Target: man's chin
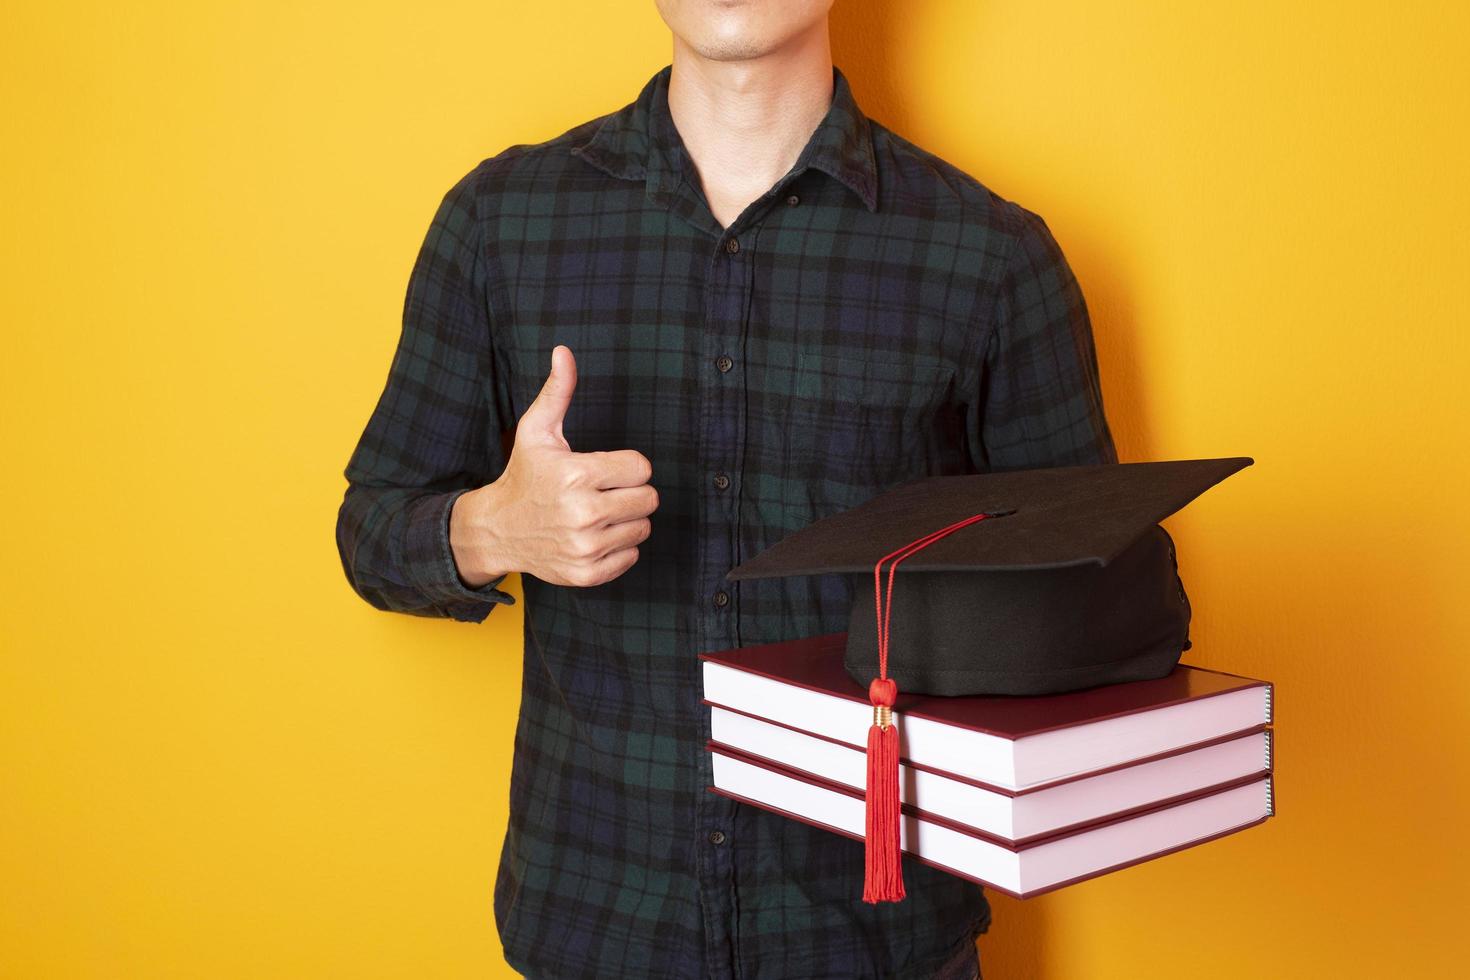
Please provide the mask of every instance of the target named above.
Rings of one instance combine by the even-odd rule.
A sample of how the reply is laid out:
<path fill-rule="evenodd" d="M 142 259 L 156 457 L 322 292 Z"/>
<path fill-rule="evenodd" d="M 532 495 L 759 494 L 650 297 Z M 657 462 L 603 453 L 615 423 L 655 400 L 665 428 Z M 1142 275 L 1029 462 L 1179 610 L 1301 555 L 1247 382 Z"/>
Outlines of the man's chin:
<path fill-rule="evenodd" d="M 705 40 L 703 43 L 690 45 L 702 59 L 717 62 L 735 62 L 756 60 L 771 53 L 777 46 L 766 43 L 761 39 L 735 37 Z"/>

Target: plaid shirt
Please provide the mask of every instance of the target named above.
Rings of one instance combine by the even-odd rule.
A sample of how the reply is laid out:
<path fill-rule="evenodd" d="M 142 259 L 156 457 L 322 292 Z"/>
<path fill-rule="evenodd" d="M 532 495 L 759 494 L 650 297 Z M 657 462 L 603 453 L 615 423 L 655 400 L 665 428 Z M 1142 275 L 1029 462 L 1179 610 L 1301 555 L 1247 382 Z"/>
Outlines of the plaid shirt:
<path fill-rule="evenodd" d="M 843 576 L 727 583 L 727 570 L 792 531 L 910 479 L 933 474 L 1114 461 L 1086 308 L 1076 281 L 1043 220 L 863 115 L 839 69 L 829 110 L 789 172 L 725 228 L 713 217 L 667 107 L 668 65 L 626 106 L 541 144 L 516 144 L 477 165 L 444 195 L 410 275 L 399 343 L 382 393 L 348 465 L 336 541 L 354 590 L 377 608 L 477 623 L 512 597 L 493 584 L 471 590 L 458 579 L 448 542 L 447 517 L 456 495 L 496 479 L 508 460 L 503 438 L 544 382 L 553 345 L 567 343 L 578 361 L 578 383 L 563 429 L 574 451 L 637 449 L 650 458 L 661 502 L 635 567 L 598 588 L 557 587 L 523 576 L 526 644 L 507 833 L 495 891 L 494 911 L 508 963 L 531 977 L 734 978 L 933 977 L 989 927 L 990 909 L 980 886 L 906 860 L 907 901 L 874 906 L 862 903 L 862 844 L 712 794 L 698 652 L 844 630 L 853 584 Z"/>

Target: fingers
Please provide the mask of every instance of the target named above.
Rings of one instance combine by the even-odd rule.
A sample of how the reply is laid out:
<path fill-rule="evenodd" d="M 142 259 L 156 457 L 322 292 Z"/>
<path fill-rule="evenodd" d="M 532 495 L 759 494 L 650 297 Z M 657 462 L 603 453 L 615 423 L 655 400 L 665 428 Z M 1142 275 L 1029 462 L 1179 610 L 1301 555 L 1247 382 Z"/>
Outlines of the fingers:
<path fill-rule="evenodd" d="M 641 544 L 651 533 L 651 521 L 645 517 L 610 525 L 603 536 L 602 541 L 607 550 L 607 555 Z"/>
<path fill-rule="evenodd" d="M 648 483 L 652 476 L 652 464 L 640 451 L 624 450 L 585 453 L 580 454 L 591 469 L 593 486 L 599 489 L 628 488 L 637 487 Z"/>
<path fill-rule="evenodd" d="M 499 482 L 511 488 L 504 492 L 520 506 L 519 519 L 510 523 L 498 550 L 515 554 L 514 541 L 524 542 L 527 571 L 557 585 L 596 586 L 620 576 L 638 560 L 639 545 L 651 535 L 650 516 L 659 505 L 659 495 L 650 483 L 654 472 L 650 460 L 636 449 L 574 453 L 564 436 L 564 423 L 577 382 L 576 362 L 567 346 L 554 347 L 550 372 L 535 399 L 518 421 L 514 451 Z"/>
<path fill-rule="evenodd" d="M 564 345 L 558 345 L 553 349 L 551 370 L 536 398 L 523 414 L 517 426 L 516 440 L 526 439 L 544 442 L 549 441 L 568 446 L 561 429 L 575 389 L 577 377 L 575 360 L 569 348 Z"/>
<path fill-rule="evenodd" d="M 617 488 L 601 492 L 598 501 L 601 512 L 600 516 L 603 523 L 614 524 L 644 518 L 653 513 L 658 508 L 659 498 L 657 490 L 649 484 L 636 487 Z"/>
<path fill-rule="evenodd" d="M 639 555 L 637 547 L 629 547 L 611 553 L 598 561 L 580 570 L 569 584 L 587 587 L 599 585 L 612 580 L 623 574 L 637 562 Z"/>

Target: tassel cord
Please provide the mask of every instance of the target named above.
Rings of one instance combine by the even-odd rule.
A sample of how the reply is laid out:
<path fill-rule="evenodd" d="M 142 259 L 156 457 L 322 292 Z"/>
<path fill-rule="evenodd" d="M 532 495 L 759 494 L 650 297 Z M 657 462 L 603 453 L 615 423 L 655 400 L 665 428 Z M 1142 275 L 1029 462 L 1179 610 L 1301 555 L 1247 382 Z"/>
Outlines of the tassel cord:
<path fill-rule="evenodd" d="M 891 713 L 898 694 L 896 683 L 887 676 L 889 628 L 894 574 L 899 564 L 913 554 L 953 532 L 991 516 L 982 512 L 926 535 L 884 556 L 874 566 L 874 588 L 879 675 L 870 683 L 869 696 L 874 708 L 874 720 L 867 734 L 867 782 L 865 798 L 865 868 L 863 901 L 870 903 L 902 901 L 906 895 L 902 878 L 901 845 L 901 807 L 899 781 L 899 738 Z M 883 565 L 890 562 L 885 589 L 882 576 Z"/>

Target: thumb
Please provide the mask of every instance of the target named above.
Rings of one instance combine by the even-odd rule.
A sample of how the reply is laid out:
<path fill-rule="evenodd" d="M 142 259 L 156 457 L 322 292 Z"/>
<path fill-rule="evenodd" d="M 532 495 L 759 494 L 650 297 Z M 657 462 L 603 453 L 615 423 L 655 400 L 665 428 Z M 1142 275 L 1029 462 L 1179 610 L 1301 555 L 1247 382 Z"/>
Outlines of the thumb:
<path fill-rule="evenodd" d="M 576 365 L 571 350 L 562 344 L 553 348 L 551 371 L 537 396 L 522 416 L 517 428 L 517 439 L 525 437 L 544 442 L 550 441 L 570 449 L 563 435 L 562 425 L 576 385 Z"/>

